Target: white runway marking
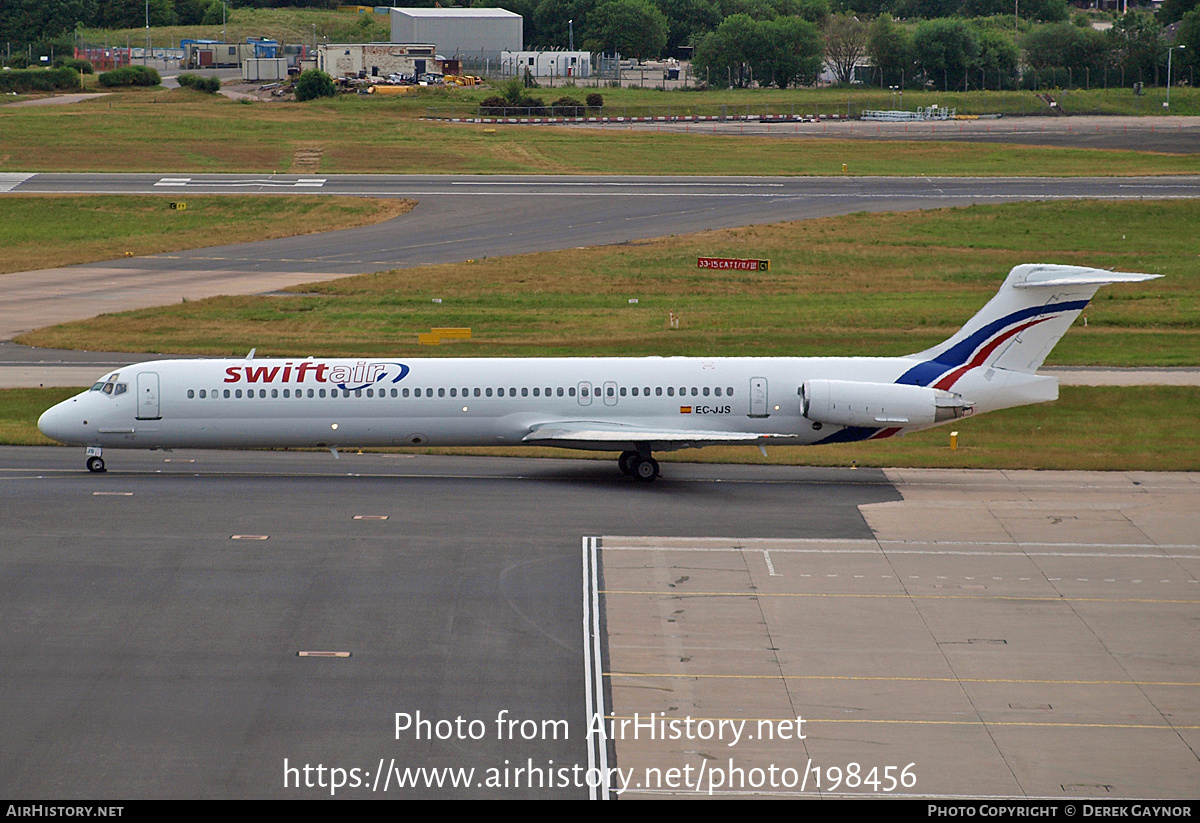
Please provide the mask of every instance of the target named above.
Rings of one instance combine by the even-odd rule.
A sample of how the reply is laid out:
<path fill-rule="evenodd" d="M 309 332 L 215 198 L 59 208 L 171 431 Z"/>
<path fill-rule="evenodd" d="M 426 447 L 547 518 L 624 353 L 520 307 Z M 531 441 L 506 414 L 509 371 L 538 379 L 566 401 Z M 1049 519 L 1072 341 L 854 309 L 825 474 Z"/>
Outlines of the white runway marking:
<path fill-rule="evenodd" d="M 155 183 L 154 187 L 186 187 L 201 188 L 205 187 L 224 188 L 262 187 L 281 188 L 300 188 L 304 187 L 315 188 L 323 187 L 328 180 L 324 178 L 303 178 L 295 180 L 256 180 L 252 179 L 244 180 L 217 180 L 209 181 L 195 180 L 189 177 L 164 177 Z"/>
<path fill-rule="evenodd" d="M 586 536 L 582 538 L 583 590 L 584 683 L 586 716 L 586 721 L 590 728 L 593 718 L 607 716 L 605 701 L 603 661 L 601 643 L 598 553 L 599 538 Z M 608 745 L 605 736 L 588 734 L 588 762 L 589 772 L 596 768 L 603 775 L 608 775 Z M 589 781 L 589 799 L 611 800 L 609 784 L 593 785 Z"/>
<path fill-rule="evenodd" d="M 7 192 L 20 185 L 36 175 L 33 173 L 22 173 L 0 172 L 0 192 Z"/>

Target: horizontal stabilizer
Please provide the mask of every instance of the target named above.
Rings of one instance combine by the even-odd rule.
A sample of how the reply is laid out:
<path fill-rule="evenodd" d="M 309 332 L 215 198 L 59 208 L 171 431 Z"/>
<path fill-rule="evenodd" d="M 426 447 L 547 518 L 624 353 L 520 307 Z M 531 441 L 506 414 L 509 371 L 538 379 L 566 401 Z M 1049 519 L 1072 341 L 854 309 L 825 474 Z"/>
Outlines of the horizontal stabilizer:
<path fill-rule="evenodd" d="M 1060 265 L 1031 264 L 1016 267 L 1010 275 L 1009 283 L 1015 288 L 1022 289 L 1044 287 L 1098 286 L 1117 283 L 1141 282 L 1159 278 L 1163 275 L 1141 273 L 1115 272 L 1097 268 Z"/>

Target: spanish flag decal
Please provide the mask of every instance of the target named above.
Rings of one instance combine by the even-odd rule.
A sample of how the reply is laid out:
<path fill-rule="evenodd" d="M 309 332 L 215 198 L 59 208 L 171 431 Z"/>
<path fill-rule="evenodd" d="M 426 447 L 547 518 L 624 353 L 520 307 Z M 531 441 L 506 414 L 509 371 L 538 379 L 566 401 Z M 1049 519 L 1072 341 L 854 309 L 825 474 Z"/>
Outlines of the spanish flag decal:
<path fill-rule="evenodd" d="M 688 414 L 692 413 L 693 406 L 680 406 L 680 414 Z"/>

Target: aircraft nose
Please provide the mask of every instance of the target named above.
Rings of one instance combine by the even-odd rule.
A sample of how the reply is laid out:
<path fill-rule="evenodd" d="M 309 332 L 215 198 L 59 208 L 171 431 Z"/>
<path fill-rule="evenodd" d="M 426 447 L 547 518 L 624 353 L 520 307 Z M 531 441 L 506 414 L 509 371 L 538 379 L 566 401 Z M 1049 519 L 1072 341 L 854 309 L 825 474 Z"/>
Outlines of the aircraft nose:
<path fill-rule="evenodd" d="M 44 412 L 39 418 L 37 425 L 40 431 L 49 438 L 64 443 L 78 442 L 77 434 L 81 428 L 80 424 L 83 420 L 77 421 L 73 419 L 79 415 L 72 407 L 74 398 L 57 404 Z"/>

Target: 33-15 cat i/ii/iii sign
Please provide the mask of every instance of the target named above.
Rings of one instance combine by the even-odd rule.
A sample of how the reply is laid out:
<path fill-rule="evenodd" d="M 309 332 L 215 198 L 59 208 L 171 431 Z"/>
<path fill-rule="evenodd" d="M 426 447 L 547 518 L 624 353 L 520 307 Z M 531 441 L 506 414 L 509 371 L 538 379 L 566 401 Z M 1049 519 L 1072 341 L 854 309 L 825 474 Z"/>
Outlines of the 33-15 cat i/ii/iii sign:
<path fill-rule="evenodd" d="M 699 257 L 697 267 L 707 269 L 726 269 L 756 271 L 769 271 L 770 260 Z"/>

